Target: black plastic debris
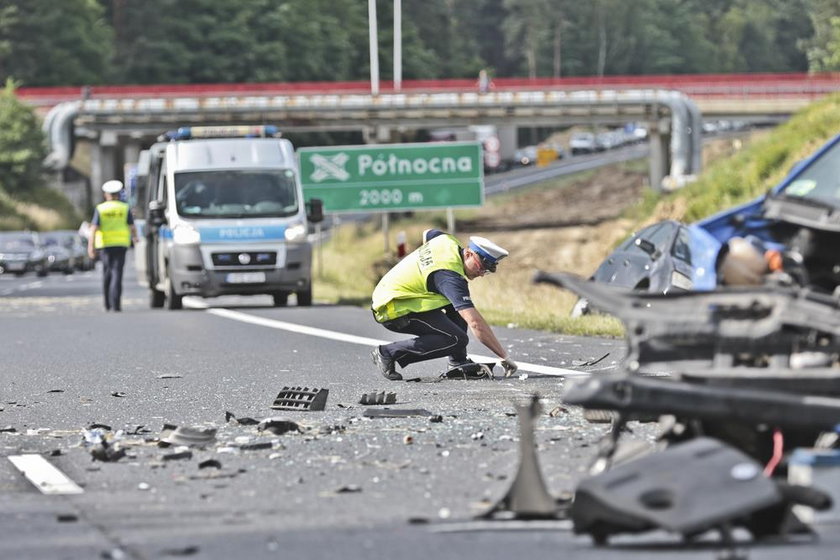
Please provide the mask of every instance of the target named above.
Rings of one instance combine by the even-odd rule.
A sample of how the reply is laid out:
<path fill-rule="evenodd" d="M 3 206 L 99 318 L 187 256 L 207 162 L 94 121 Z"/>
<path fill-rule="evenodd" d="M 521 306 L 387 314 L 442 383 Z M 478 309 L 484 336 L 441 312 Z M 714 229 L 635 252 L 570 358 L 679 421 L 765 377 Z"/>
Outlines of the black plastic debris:
<path fill-rule="evenodd" d="M 200 446 L 205 446 L 216 440 L 216 428 L 206 427 L 177 427 L 172 425 L 166 424 L 161 434 L 160 442 L 164 444 L 175 445 Z"/>
<path fill-rule="evenodd" d="M 187 450 L 165 454 L 161 457 L 163 461 L 186 460 L 190 460 L 193 456 L 193 452 Z"/>
<path fill-rule="evenodd" d="M 589 360 L 573 360 L 572 365 L 576 367 L 584 367 L 596 365 L 611 354 L 608 352 L 598 358 L 594 358 Z"/>
<path fill-rule="evenodd" d="M 120 391 L 114 391 L 110 393 L 111 395 L 112 396 L 122 398 L 127 396 L 128 395 L 124 392 Z"/>
<path fill-rule="evenodd" d="M 273 448 L 272 442 L 252 442 L 239 445 L 239 449 L 245 451 L 251 451 L 269 449 Z"/>
<path fill-rule="evenodd" d="M 116 462 L 126 456 L 126 451 L 124 448 L 113 445 L 104 440 L 102 440 L 91 448 L 90 453 L 94 460 L 105 462 Z"/>
<path fill-rule="evenodd" d="M 182 548 L 170 549 L 166 549 L 161 551 L 161 556 L 191 556 L 197 554 L 200 550 L 198 546 L 191 545 Z"/>
<path fill-rule="evenodd" d="M 396 393 L 383 391 L 379 392 L 364 393 L 360 399 L 359 404 L 366 405 L 377 405 L 392 404 L 396 403 Z"/>
<path fill-rule="evenodd" d="M 61 393 L 66 392 L 62 389 L 51 389 L 53 390 L 48 390 L 47 393 Z"/>
<path fill-rule="evenodd" d="M 429 411 L 424 409 L 397 409 L 383 408 L 381 409 L 368 409 L 364 411 L 363 416 L 371 418 L 395 418 L 421 416 L 424 417 L 431 417 L 435 416 Z"/>
<path fill-rule="evenodd" d="M 182 378 L 182 376 L 178 374 L 162 374 L 157 376 L 158 379 L 173 379 Z"/>
<path fill-rule="evenodd" d="M 280 410 L 319 411 L 324 411 L 328 394 L 328 389 L 322 389 L 303 387 L 283 387 L 270 408 Z"/>
<path fill-rule="evenodd" d="M 78 516 L 69 512 L 68 514 L 56 514 L 56 520 L 61 523 L 65 523 L 76 522 L 78 521 Z"/>
<path fill-rule="evenodd" d="M 541 408 L 538 396 L 533 396 L 527 405 L 516 405 L 519 422 L 520 437 L 519 442 L 520 461 L 518 470 L 513 482 L 505 496 L 489 510 L 479 517 L 490 518 L 504 517 L 522 519 L 548 519 L 560 517 L 556 501 L 549 495 L 538 464 L 534 431 L 534 421 L 539 416 Z"/>
<path fill-rule="evenodd" d="M 300 428 L 297 423 L 285 418 L 267 418 L 259 423 L 257 427 L 258 431 L 267 431 L 276 435 L 280 435 L 292 431 L 300 432 Z"/>
<path fill-rule="evenodd" d="M 4 427 L 0 428 L 0 433 L 16 433 L 17 429 L 10 425 Z"/>
<path fill-rule="evenodd" d="M 349 484 L 341 487 L 335 490 L 335 493 L 339 494 L 346 493 L 357 493 L 362 492 L 361 486 L 353 484 Z"/>
<path fill-rule="evenodd" d="M 258 425 L 259 421 L 253 418 L 249 417 L 245 417 L 239 418 L 231 412 L 227 411 L 225 413 L 225 421 L 234 423 L 240 425 L 246 426 L 251 425 Z"/>
<path fill-rule="evenodd" d="M 100 429 L 98 430 L 112 431 L 112 426 L 101 423 L 93 423 L 88 426 L 88 430 L 95 430 Z"/>
<path fill-rule="evenodd" d="M 209 459 L 198 463 L 198 468 L 201 469 L 209 468 L 220 469 L 222 468 L 221 462 L 215 459 Z"/>

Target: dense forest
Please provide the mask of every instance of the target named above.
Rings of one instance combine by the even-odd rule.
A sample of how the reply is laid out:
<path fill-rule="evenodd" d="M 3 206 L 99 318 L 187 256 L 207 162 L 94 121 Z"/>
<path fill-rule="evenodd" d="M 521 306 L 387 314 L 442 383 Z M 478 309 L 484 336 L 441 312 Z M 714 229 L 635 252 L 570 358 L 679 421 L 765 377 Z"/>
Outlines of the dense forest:
<path fill-rule="evenodd" d="M 840 71 L 840 0 L 402 0 L 402 79 L 472 78 L 484 67 L 495 77 L 546 77 L 696 73 Z M 0 81 L 11 77 L 18 86 L 365 80 L 369 77 L 368 0 L 0 0 Z M 393 0 L 376 0 L 381 79 L 392 78 Z"/>

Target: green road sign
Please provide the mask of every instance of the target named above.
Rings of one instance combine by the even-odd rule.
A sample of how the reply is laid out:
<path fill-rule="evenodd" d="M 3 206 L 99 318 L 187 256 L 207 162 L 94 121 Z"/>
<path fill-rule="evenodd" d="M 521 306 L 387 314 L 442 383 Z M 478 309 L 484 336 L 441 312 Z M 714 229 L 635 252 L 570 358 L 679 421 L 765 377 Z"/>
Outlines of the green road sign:
<path fill-rule="evenodd" d="M 322 199 L 326 212 L 374 212 L 472 206 L 480 206 L 484 200 L 483 177 L 483 162 L 480 143 L 475 142 L 399 144 L 313 148 L 300 148 L 298 152 L 304 195 L 307 200 L 314 197 Z"/>

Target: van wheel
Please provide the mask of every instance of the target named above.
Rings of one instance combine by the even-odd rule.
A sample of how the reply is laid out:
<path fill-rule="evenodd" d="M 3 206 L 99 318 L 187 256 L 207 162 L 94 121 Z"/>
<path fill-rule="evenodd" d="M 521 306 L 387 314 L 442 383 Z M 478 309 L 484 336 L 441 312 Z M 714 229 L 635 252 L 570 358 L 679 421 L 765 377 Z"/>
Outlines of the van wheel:
<path fill-rule="evenodd" d="M 297 302 L 297 306 L 307 306 L 307 307 L 312 305 L 312 289 L 301 291 L 296 292 Z"/>
<path fill-rule="evenodd" d="M 164 305 L 166 297 L 163 291 L 152 289 L 150 291 L 150 298 L 149 300 L 151 308 L 162 308 Z"/>
<path fill-rule="evenodd" d="M 165 281 L 165 297 L 168 310 L 178 310 L 183 308 L 182 296 L 176 293 L 168 269 Z"/>
<path fill-rule="evenodd" d="M 272 293 L 274 307 L 284 307 L 287 305 L 289 292 L 278 291 Z"/>

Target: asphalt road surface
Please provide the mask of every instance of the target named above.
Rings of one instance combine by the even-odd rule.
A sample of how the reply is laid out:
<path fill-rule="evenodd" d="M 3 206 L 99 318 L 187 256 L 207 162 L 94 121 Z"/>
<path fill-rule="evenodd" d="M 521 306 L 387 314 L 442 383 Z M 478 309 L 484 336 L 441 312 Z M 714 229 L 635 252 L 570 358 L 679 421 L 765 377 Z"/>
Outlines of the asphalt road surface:
<path fill-rule="evenodd" d="M 587 423 L 575 407 L 561 406 L 562 391 L 568 377 L 602 374 L 616 369 L 624 353 L 623 341 L 569 337 L 508 327 L 496 331 L 522 368 L 517 377 L 475 381 L 439 380 L 443 360 L 412 366 L 404 373 L 419 382 L 388 382 L 378 374 L 368 356 L 374 345 L 397 337 L 376 324 L 365 309 L 317 304 L 309 308 L 272 308 L 268 297 L 228 297 L 208 300 L 186 299 L 183 311 L 152 310 L 128 266 L 122 314 L 103 311 L 98 271 L 40 278 L 0 276 L 0 526 L 1 559 L 304 558 L 391 559 L 530 558 L 717 558 L 721 548 L 711 540 L 686 546 L 675 536 L 657 533 L 613 538 L 608 547 L 594 547 L 588 537 L 574 535 L 568 521 L 481 521 L 476 518 L 505 496 L 518 469 L 520 439 L 514 405 L 539 394 L 543 411 L 535 422 L 536 453 L 548 493 L 558 498 L 571 492 L 584 474 L 608 425 Z M 839 548 L 836 526 L 822 525 L 820 541 L 742 546 L 752 559 L 834 558 Z M 284 387 L 328 390 L 325 411 L 277 410 L 270 408 Z M 358 404 L 362 394 L 382 391 L 397 393 L 390 410 L 414 410 L 419 415 L 393 418 L 365 417 L 379 407 Z M 159 446 L 167 425 L 216 436 L 203 446 Z M 656 425 L 633 423 L 630 437 L 648 443 L 656 436 Z M 250 423 L 270 418 L 287 432 L 276 434 Z M 109 452 L 124 453 L 117 461 L 101 461 Z M 470 348 L 478 358 L 488 353 L 478 346 Z"/>

